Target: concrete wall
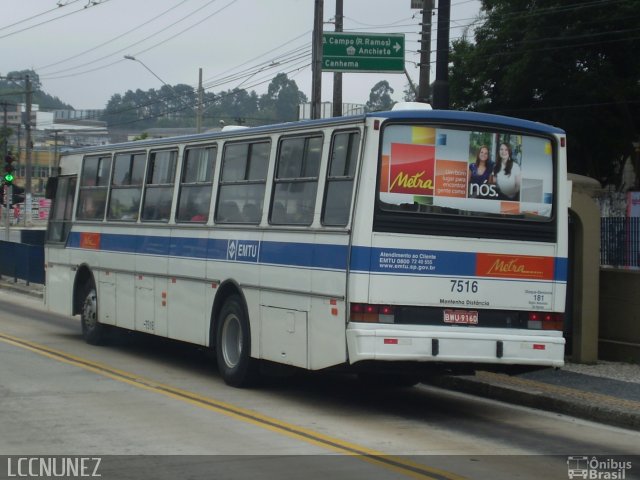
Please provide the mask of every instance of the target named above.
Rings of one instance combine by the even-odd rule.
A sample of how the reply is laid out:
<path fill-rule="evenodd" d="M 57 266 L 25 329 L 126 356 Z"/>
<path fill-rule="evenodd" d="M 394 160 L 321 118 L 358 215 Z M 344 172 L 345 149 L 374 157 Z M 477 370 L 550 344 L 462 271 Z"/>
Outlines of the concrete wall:
<path fill-rule="evenodd" d="M 574 215 L 574 236 L 572 284 L 573 292 L 573 328 L 572 361 L 579 363 L 595 363 L 598 359 L 599 265 L 600 233 L 600 213 L 597 205 L 587 193 L 574 182 L 571 204 L 571 210 Z"/>
<path fill-rule="evenodd" d="M 607 268 L 601 270 L 600 275 L 599 340 L 599 359 L 640 363 L 640 271 Z"/>

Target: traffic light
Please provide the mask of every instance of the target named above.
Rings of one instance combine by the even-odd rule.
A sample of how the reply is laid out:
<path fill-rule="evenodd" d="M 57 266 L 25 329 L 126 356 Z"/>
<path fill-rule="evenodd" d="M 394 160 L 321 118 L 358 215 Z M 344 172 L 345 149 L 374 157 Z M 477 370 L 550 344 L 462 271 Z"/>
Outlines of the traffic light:
<path fill-rule="evenodd" d="M 15 170 L 15 165 L 14 167 L 13 163 L 15 159 L 10 153 L 5 156 L 5 165 L 4 169 L 5 171 L 3 178 L 6 185 L 12 185 L 15 178 L 14 174 Z"/>

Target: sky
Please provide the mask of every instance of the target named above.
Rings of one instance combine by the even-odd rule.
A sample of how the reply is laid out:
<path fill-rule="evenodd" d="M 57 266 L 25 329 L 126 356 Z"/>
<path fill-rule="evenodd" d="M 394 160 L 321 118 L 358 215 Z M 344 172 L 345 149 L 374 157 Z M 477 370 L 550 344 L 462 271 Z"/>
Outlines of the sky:
<path fill-rule="evenodd" d="M 123 94 L 128 90 L 160 89 L 163 83 L 197 86 L 200 68 L 205 89 L 211 93 L 240 87 L 262 94 L 275 74 L 284 72 L 311 99 L 311 44 L 315 0 L 69 0 L 3 0 L 3 13 L 0 19 L 0 77 L 12 71 L 32 69 L 39 75 L 43 90 L 77 109 L 102 109 L 114 94 Z M 405 33 L 405 66 L 414 83 L 418 84 L 420 10 L 410 8 L 411 0 L 344 0 L 344 31 L 358 33 Z M 393 99 L 400 101 L 408 82 L 404 74 L 376 73 L 344 73 L 343 78 L 343 103 L 365 103 L 373 86 L 380 80 L 387 80 L 394 90 Z M 479 14 L 480 2 L 476 0 L 451 0 L 451 39 L 459 38 Z M 335 0 L 324 0 L 324 31 L 334 31 Z M 325 72 L 322 76 L 322 101 L 332 101 L 333 73 Z M 435 78 L 435 54 L 431 53 L 431 81 Z M 434 26 L 431 50 L 435 52 L 436 36 Z M 125 59 L 125 55 L 134 57 L 138 61 Z M 435 27 L 437 13 L 432 19 Z"/>

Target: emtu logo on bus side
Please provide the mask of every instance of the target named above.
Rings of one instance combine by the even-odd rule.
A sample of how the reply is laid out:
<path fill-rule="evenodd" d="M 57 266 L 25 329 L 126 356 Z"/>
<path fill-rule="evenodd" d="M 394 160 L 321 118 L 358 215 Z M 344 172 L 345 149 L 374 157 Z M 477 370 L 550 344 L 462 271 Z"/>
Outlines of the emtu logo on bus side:
<path fill-rule="evenodd" d="M 238 240 L 229 240 L 227 251 L 227 260 L 249 262 L 257 262 L 259 253 L 260 241 Z"/>

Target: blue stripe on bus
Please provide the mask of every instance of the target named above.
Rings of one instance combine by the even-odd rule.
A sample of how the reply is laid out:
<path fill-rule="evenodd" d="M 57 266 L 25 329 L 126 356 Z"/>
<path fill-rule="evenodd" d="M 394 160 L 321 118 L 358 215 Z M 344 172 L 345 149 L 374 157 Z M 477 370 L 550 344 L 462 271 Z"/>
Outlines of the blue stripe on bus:
<path fill-rule="evenodd" d="M 220 239 L 148 236 L 142 235 L 101 233 L 100 238 L 100 250 L 114 252 L 218 260 L 255 263 L 340 270 L 346 270 L 348 247 L 344 245 L 265 241 L 232 239 Z M 79 232 L 71 232 L 68 243 L 69 248 L 81 248 L 80 241 L 81 236 Z M 256 244 L 255 257 L 253 247 Z"/>
<path fill-rule="evenodd" d="M 554 280 L 556 281 L 567 282 L 568 274 L 568 259 L 561 257 L 555 257 Z"/>
<path fill-rule="evenodd" d="M 99 250 L 115 252 L 227 261 L 308 268 L 339 270 L 347 270 L 348 249 L 347 245 L 265 241 L 233 239 L 217 239 L 182 237 L 167 237 L 124 234 L 101 233 Z M 356 273 L 380 273 L 427 276 L 476 276 L 476 252 L 443 251 L 352 246 L 349 269 Z M 567 258 L 555 257 L 553 281 L 566 282 L 568 263 Z M 68 244 L 69 248 L 80 248 L 80 232 L 71 232 Z"/>
<path fill-rule="evenodd" d="M 476 254 L 471 252 L 428 251 L 409 249 L 353 247 L 351 263 L 351 269 L 355 271 L 378 273 L 392 273 L 428 275 L 475 276 Z"/>

